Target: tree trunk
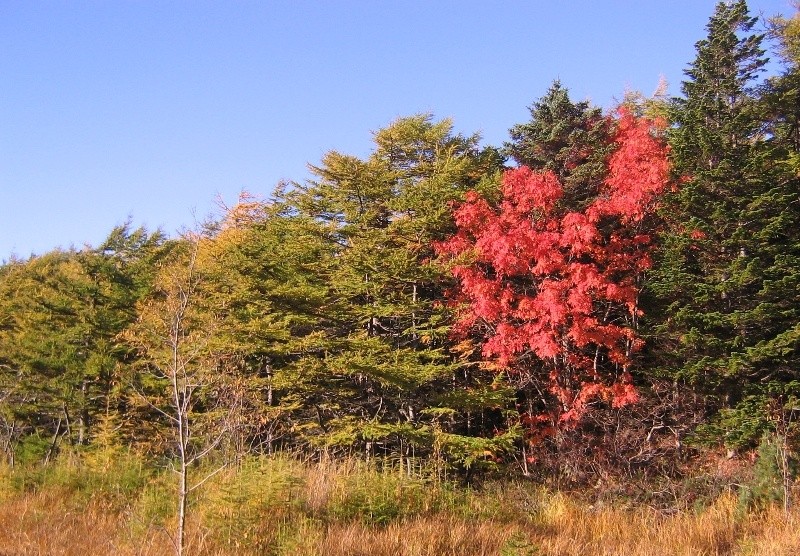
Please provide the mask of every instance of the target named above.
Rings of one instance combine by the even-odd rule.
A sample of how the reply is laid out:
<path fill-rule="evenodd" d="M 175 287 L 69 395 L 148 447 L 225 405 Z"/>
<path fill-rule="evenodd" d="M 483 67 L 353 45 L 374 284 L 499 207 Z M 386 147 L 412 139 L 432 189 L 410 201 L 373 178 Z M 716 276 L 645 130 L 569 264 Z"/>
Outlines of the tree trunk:
<path fill-rule="evenodd" d="M 179 488 L 178 511 L 177 537 L 176 542 L 176 556 L 182 556 L 184 551 L 185 537 L 185 532 L 186 510 L 188 496 L 187 479 L 187 469 L 184 461 L 182 461 L 179 476 Z"/>

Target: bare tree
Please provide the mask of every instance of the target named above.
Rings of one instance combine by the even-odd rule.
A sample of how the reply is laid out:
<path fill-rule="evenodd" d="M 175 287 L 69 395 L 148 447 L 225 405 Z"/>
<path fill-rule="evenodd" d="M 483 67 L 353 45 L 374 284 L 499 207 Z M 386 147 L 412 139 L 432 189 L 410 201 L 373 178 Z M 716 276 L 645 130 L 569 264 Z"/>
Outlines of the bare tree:
<path fill-rule="evenodd" d="M 175 553 L 180 556 L 184 553 L 187 510 L 190 494 L 226 466 L 222 462 L 203 477 L 191 482 L 189 471 L 193 464 L 210 454 L 230 431 L 231 423 L 222 405 L 230 400 L 214 394 L 227 391 L 222 385 L 225 380 L 224 358 L 216 354 L 212 347 L 218 320 L 212 308 L 205 306 L 201 293 L 202 276 L 198 269 L 198 249 L 201 239 L 189 237 L 175 259 L 163 269 L 158 278 L 154 293 L 140 308 L 138 321 L 125 333 L 126 339 L 137 349 L 143 371 L 140 375 L 141 382 L 137 389 L 145 403 L 168 423 L 167 434 L 174 456 L 173 468 L 178 480 L 176 497 L 177 524 L 174 536 Z M 201 401 L 202 411 L 197 410 Z"/>

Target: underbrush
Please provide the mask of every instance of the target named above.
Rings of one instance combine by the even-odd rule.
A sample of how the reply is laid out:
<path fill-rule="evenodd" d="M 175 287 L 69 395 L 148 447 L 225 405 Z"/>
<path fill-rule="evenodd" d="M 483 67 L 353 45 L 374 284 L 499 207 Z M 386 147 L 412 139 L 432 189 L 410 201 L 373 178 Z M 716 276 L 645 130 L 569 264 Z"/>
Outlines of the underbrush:
<path fill-rule="evenodd" d="M 497 556 L 594 554 L 599 555 L 786 555 L 800 551 L 800 511 L 785 514 L 777 504 L 744 509 L 735 493 L 728 491 L 689 510 L 667 511 L 639 504 L 612 502 L 590 503 L 578 496 L 546 490 L 530 482 L 503 481 L 469 488 L 421 474 L 409 476 L 396 466 L 378 466 L 354 459 L 339 461 L 324 459 L 312 462 L 281 455 L 248 458 L 214 475 L 192 494 L 188 526 L 187 555 L 236 555 L 415 556 L 432 555 Z M 45 467 L 0 468 L 0 554 L 119 555 L 155 556 L 172 553 L 176 476 L 166 467 L 145 466 L 141 457 L 125 452 L 104 460 L 73 453 Z M 210 465 L 192 470 L 196 478 L 203 478 L 216 468 Z"/>

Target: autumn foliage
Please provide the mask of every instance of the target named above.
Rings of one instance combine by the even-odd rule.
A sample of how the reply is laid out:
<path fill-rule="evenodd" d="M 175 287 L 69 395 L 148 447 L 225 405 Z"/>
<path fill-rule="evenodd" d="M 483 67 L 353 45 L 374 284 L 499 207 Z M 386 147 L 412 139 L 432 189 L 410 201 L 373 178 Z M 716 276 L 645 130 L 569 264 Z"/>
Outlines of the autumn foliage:
<path fill-rule="evenodd" d="M 656 135 L 662 124 L 621 111 L 616 121 L 615 150 L 608 160 L 606 177 L 598 195 L 581 211 L 563 203 L 563 187 L 554 173 L 522 167 L 506 171 L 502 179 L 502 199 L 496 207 L 474 191 L 454 210 L 458 233 L 437 246 L 440 256 L 451 263 L 458 285 L 453 295 L 458 311 L 457 334 L 479 340 L 483 359 L 522 384 L 540 389 L 536 412 L 523 411 L 523 419 L 538 429 L 575 425 L 591 403 L 604 402 L 616 408 L 638 400 L 631 373 L 634 355 L 643 343 L 636 333 L 640 279 L 651 265 L 648 221 L 668 180 L 667 148 Z"/>

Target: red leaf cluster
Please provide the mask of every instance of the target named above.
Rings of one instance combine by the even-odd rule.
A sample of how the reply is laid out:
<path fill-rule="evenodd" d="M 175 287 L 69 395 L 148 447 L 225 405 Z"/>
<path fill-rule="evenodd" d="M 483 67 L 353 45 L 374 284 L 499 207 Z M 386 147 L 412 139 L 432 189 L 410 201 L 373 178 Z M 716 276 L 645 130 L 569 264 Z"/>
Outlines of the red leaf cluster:
<path fill-rule="evenodd" d="M 629 369 L 633 355 L 642 345 L 636 334 L 638 281 L 650 264 L 650 237 L 641 232 L 643 222 L 654 210 L 659 196 L 668 184 L 667 147 L 654 136 L 655 122 L 622 111 L 616 123 L 615 150 L 608 162 L 608 173 L 598 196 L 581 212 L 562 206 L 563 187 L 553 172 L 537 172 L 525 167 L 509 170 L 502 177 L 502 201 L 495 208 L 475 191 L 468 194 L 464 203 L 454 210 L 458 233 L 436 247 L 441 258 L 454 262 L 453 272 L 459 284 L 454 298 L 460 308 L 456 334 L 477 336 L 482 342 L 482 356 L 512 375 L 545 377 L 551 395 L 558 403 L 548 409 L 552 419 L 565 425 L 577 423 L 590 403 L 602 400 L 616 407 L 635 402 L 637 397 Z M 539 422 L 535 416 L 527 416 L 530 422 Z"/>

